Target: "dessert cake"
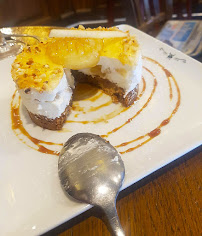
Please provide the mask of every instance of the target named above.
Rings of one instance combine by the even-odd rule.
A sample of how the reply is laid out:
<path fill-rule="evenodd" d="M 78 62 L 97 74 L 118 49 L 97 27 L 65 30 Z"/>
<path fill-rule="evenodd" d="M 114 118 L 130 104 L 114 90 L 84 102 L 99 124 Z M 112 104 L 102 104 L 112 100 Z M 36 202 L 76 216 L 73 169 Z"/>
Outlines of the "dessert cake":
<path fill-rule="evenodd" d="M 86 29 L 81 26 L 77 29 L 61 30 L 60 29 L 52 30 L 48 40 L 26 48 L 17 56 L 12 66 L 11 73 L 23 103 L 27 109 L 33 122 L 42 127 L 47 129 L 56 130 L 61 129 L 70 111 L 73 92 L 75 87 L 78 82 L 92 84 L 102 89 L 106 93 L 111 96 L 114 102 L 120 102 L 124 106 L 129 106 L 133 104 L 136 99 L 138 91 L 138 85 L 141 79 L 142 61 L 140 49 L 135 37 L 130 36 L 128 32 L 123 32 L 115 27 L 107 29 L 100 27 L 96 29 Z"/>

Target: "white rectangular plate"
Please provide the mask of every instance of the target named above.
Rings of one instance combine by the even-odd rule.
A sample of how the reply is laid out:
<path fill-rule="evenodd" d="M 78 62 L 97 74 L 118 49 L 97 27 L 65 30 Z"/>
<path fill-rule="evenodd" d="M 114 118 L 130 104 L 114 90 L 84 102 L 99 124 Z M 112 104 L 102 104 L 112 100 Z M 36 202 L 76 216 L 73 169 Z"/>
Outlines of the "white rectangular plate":
<path fill-rule="evenodd" d="M 97 96 L 97 100 L 87 100 L 76 102 L 75 107 L 84 107 L 73 111 L 67 120 L 82 121 L 96 120 L 100 118 L 106 120 L 105 122 L 89 123 L 66 123 L 63 132 L 44 130 L 33 124 L 22 105 L 20 111 L 22 121 L 25 128 L 33 137 L 51 142 L 64 143 L 69 137 L 78 132 L 91 132 L 103 135 L 124 123 L 130 118 L 135 116 L 130 122 L 106 138 L 115 146 L 132 140 L 139 139 L 127 145 L 117 148 L 119 152 L 130 151 L 122 155 L 126 170 L 126 174 L 123 189 L 200 145 L 202 140 L 202 109 L 202 79 L 202 67 L 200 63 L 157 40 L 127 25 L 121 25 L 119 29 L 127 30 L 136 35 L 141 46 L 143 57 L 143 75 L 146 87 L 141 97 L 134 105 L 124 112 L 120 104 L 110 104 L 110 97 L 98 91 L 94 98 Z M 15 89 L 10 72 L 13 57 L 0 62 L 0 106 L 1 110 L 0 123 L 0 208 L 0 235 L 34 235 L 44 233 L 90 208 L 90 206 L 73 202 L 64 195 L 59 182 L 57 171 L 58 156 L 46 154 L 37 151 L 37 146 L 23 135 L 16 136 L 19 130 L 15 129 L 16 133 L 12 130 L 11 115 L 11 102 Z M 160 134 L 143 145 L 131 151 L 136 146 L 144 142 L 151 137 L 147 134 L 158 127 Z M 161 122 L 168 118 L 176 107 L 176 103 L 180 101 L 179 107 L 167 125 L 160 127 Z M 52 150 L 60 150 L 62 146 L 54 145 L 43 145 Z M 105 103 L 109 105 L 93 111 L 91 107 L 96 107 Z M 143 90 L 144 84 L 142 79 L 139 94 Z M 159 64 L 144 57 L 155 59 Z M 137 138 L 145 135 L 144 139 Z M 113 118 L 109 119 L 109 112 Z M 153 87 L 156 79 L 156 88 Z"/>

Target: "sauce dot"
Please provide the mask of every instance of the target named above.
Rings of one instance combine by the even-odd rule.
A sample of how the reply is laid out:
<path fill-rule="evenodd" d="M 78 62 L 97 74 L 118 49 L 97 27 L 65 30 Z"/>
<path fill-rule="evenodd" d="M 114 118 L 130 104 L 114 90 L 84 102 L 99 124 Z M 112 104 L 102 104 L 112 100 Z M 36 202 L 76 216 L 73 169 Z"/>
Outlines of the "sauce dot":
<path fill-rule="evenodd" d="M 157 129 L 155 129 L 149 133 L 147 134 L 152 138 L 153 138 L 157 136 L 161 133 L 161 131 L 158 127 Z"/>

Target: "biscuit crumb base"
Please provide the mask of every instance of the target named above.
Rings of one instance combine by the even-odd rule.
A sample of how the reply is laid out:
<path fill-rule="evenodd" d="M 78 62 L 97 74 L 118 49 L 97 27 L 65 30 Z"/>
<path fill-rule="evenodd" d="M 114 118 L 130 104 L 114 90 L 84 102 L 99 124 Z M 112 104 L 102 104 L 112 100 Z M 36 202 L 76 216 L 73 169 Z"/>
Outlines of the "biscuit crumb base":
<path fill-rule="evenodd" d="M 76 83 L 88 83 L 100 88 L 107 94 L 111 97 L 114 103 L 116 103 L 120 102 L 123 106 L 127 107 L 132 105 L 137 98 L 139 85 L 138 87 L 138 85 L 124 97 L 125 93 L 123 89 L 119 87 L 115 84 L 109 81 L 98 76 L 93 77 L 89 75 L 86 75 L 81 72 L 76 71 L 72 71 L 72 73 L 75 78 Z M 51 130 L 61 130 L 71 110 L 71 103 L 70 101 L 70 105 L 67 106 L 65 110 L 61 115 L 61 116 L 54 119 L 50 119 L 45 116 L 34 114 L 28 111 L 30 117 L 34 123 L 43 128 Z"/>
<path fill-rule="evenodd" d="M 65 110 L 61 115 L 61 116 L 54 119 L 53 119 L 48 118 L 45 116 L 34 114 L 28 111 L 30 117 L 34 123 L 43 128 L 51 130 L 61 130 L 65 122 L 67 117 L 70 113 L 71 107 L 68 105 Z"/>
<path fill-rule="evenodd" d="M 92 77 L 91 75 L 87 75 L 77 71 L 72 71 L 72 73 L 74 77 L 76 82 L 84 83 L 88 83 L 93 85 L 97 87 L 102 89 L 105 93 L 112 97 L 113 102 L 116 103 L 120 102 L 123 106 L 127 107 L 132 105 L 137 98 L 139 85 L 138 87 L 138 85 L 131 91 L 125 96 L 125 92 L 123 88 L 118 87 L 115 83 L 113 83 L 106 79 L 101 78 L 100 76 L 96 76 Z"/>

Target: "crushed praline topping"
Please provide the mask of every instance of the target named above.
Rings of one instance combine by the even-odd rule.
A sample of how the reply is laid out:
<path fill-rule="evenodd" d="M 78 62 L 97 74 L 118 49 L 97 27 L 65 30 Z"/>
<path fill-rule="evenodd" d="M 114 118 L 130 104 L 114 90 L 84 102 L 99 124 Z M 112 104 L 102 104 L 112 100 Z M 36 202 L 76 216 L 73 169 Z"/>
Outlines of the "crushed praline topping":
<path fill-rule="evenodd" d="M 134 65 L 135 61 L 134 60 L 137 49 L 139 46 L 134 36 L 130 36 L 128 32 L 122 39 L 122 37 L 104 38 L 68 38 L 64 37 L 60 38 L 50 38 L 46 41 L 40 43 L 36 45 L 26 47 L 16 58 L 16 59 L 12 65 L 12 76 L 18 87 L 25 90 L 29 88 L 34 88 L 40 92 L 53 90 L 59 83 L 64 73 L 63 67 L 76 70 L 95 67 L 98 63 L 101 56 L 118 59 L 122 64 Z M 79 26 L 78 30 L 95 31 L 121 31 L 115 27 L 109 28 L 99 27 L 95 29 L 85 28 L 83 26 Z"/>
<path fill-rule="evenodd" d="M 40 92 L 53 90 L 58 84 L 64 73 L 63 71 L 63 67 L 52 62 L 46 54 L 46 44 L 41 44 L 32 46 L 26 47 L 16 58 L 12 66 L 12 71 L 11 69 L 12 76 L 17 85 L 19 89 L 23 89 L 25 91 L 29 91 L 30 88 L 34 88 Z"/>

